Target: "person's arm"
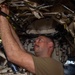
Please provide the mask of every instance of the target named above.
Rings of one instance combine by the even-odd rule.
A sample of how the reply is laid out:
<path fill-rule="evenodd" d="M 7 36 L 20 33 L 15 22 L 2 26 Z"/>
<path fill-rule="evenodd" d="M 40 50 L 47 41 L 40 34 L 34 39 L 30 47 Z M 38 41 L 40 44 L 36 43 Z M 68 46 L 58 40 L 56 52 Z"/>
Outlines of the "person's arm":
<path fill-rule="evenodd" d="M 21 44 L 20 40 L 15 31 L 11 25 L 9 25 L 13 36 L 16 41 L 20 47 L 21 49 L 25 51 L 22 44 Z"/>
<path fill-rule="evenodd" d="M 31 55 L 27 53 L 23 50 L 21 48 L 17 42 L 16 41 L 12 34 L 11 30 L 9 25 L 10 25 L 8 21 L 5 17 L 1 16 L 0 17 L 0 29 L 2 42 L 6 53 L 8 58 L 8 60 L 12 61 L 12 62 L 25 68 L 31 72 L 35 73 L 35 69 L 33 59 Z M 2 8 L 2 11 L 4 12 L 7 10 L 4 8 Z"/>

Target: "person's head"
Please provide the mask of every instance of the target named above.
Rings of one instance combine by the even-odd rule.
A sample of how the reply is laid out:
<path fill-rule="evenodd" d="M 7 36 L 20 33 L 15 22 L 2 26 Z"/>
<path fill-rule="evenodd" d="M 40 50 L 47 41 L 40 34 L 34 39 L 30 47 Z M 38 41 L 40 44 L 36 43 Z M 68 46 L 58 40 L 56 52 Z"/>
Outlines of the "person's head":
<path fill-rule="evenodd" d="M 45 36 L 38 36 L 40 37 L 36 38 L 34 45 L 34 50 L 36 55 L 40 57 L 47 57 L 51 56 L 52 53 L 54 49 L 54 44 L 53 40 Z"/>

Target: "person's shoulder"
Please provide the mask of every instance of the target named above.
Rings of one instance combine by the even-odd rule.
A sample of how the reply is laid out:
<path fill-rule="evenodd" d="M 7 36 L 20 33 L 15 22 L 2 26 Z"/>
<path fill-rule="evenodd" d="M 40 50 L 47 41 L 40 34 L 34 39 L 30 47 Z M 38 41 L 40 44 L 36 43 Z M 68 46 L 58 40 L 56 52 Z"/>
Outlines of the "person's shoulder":
<path fill-rule="evenodd" d="M 49 58 L 51 62 L 62 65 L 63 64 L 59 61 L 53 58 Z"/>
<path fill-rule="evenodd" d="M 56 59 L 48 57 L 42 57 L 44 58 L 40 57 L 37 57 L 33 55 L 32 56 L 33 60 L 39 60 L 48 62 L 58 64 L 62 65 L 62 63 L 61 62 L 56 60 Z"/>

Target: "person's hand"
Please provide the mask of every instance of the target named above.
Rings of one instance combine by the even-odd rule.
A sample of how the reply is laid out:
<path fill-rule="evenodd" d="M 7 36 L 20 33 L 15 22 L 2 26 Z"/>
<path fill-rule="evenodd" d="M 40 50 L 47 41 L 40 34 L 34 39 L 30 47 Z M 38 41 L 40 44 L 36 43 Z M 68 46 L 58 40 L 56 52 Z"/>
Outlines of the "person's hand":
<path fill-rule="evenodd" d="M 2 4 L 0 4 L 0 11 L 1 11 L 6 14 L 9 15 L 9 10 L 6 5 L 2 5 Z M 4 20 L 5 17 L 0 14 L 0 26 L 2 25 L 2 20 Z M 0 27 L 1 28 L 1 27 Z M 1 29 L 0 30 L 1 30 Z M 0 32 L 1 32 L 1 31 Z"/>
<path fill-rule="evenodd" d="M 9 10 L 7 6 L 5 5 L 0 5 L 0 9 L 2 9 L 0 11 L 4 12 L 5 14 L 9 15 Z"/>

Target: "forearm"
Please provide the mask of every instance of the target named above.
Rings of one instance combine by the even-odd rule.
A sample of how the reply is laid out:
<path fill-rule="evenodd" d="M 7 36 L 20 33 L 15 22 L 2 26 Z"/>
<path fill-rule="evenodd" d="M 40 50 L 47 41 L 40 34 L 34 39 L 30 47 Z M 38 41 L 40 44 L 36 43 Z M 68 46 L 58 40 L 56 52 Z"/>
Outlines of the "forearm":
<path fill-rule="evenodd" d="M 11 31 L 14 38 L 18 44 L 21 49 L 25 51 L 22 44 L 21 43 L 19 38 L 15 32 L 12 26 L 10 24 Z"/>
<path fill-rule="evenodd" d="M 15 42 L 15 40 L 11 32 L 11 31 L 8 20 L 4 17 L 2 15 L 1 18 L 2 16 L 1 21 L 1 26 L 0 24 L 1 28 L 1 36 L 2 42 L 6 52 L 7 56 L 14 55 L 15 55 L 15 54 L 18 50 L 19 49 L 20 49 L 17 42 Z M 15 47 L 15 48 L 14 49 L 14 47 Z M 16 49 L 16 47 L 17 47 L 17 48 Z"/>
<path fill-rule="evenodd" d="M 18 44 L 21 49 L 24 50 L 24 49 L 18 37 L 13 29 L 13 27 L 9 24 L 8 24 L 10 27 L 10 31 L 11 29 L 10 33 L 11 32 L 15 40 Z M 0 5 L 0 7 L 2 7 L 1 11 L 2 9 L 2 13 L 3 12 L 9 15 L 9 11 L 5 5 Z"/>

